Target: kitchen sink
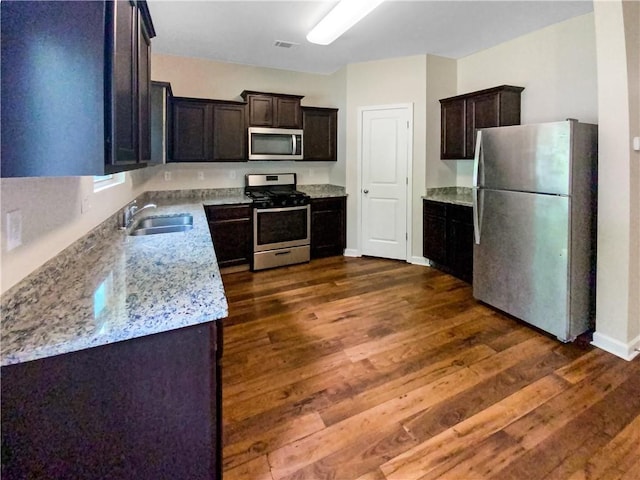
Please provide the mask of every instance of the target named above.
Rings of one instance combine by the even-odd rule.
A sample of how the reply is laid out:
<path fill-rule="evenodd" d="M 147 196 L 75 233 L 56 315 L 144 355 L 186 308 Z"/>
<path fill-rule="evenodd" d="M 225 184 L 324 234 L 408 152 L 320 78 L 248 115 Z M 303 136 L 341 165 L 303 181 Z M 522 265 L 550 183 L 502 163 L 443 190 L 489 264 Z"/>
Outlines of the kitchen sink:
<path fill-rule="evenodd" d="M 175 215 L 156 216 L 152 216 L 144 218 L 137 222 L 130 231 L 129 235 L 136 236 L 178 232 L 184 232 L 193 229 L 193 216 L 190 214 L 173 214 Z"/>

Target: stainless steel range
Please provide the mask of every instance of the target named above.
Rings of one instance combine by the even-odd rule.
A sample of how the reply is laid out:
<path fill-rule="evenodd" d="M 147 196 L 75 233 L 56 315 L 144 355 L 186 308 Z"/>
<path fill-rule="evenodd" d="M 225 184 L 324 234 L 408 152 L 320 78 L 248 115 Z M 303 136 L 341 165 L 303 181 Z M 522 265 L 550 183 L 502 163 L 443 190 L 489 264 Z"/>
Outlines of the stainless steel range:
<path fill-rule="evenodd" d="M 253 200 L 253 241 L 254 245 L 253 262 L 253 271 L 293 264 L 306 262 L 310 261 L 310 196 L 296 190 L 296 173 L 287 174 L 248 174 L 245 178 L 245 194 Z"/>

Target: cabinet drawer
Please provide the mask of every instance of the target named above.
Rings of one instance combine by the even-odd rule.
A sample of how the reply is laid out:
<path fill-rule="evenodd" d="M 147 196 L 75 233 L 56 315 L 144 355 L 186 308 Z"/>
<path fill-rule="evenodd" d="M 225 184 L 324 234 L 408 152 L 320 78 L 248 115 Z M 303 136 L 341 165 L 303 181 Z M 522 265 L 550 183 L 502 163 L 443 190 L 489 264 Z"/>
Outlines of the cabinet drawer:
<path fill-rule="evenodd" d="M 446 217 L 447 209 L 447 204 L 440 202 L 433 201 L 429 200 L 423 200 L 423 210 L 424 214 L 436 216 L 441 217 Z"/>
<path fill-rule="evenodd" d="M 345 197 L 332 197 L 328 198 L 317 198 L 311 200 L 311 211 L 336 210 L 342 210 L 344 207 Z"/>
<path fill-rule="evenodd" d="M 210 221 L 233 220 L 236 219 L 251 219 L 251 206 L 243 204 L 240 205 L 207 206 L 205 206 L 206 217 Z"/>

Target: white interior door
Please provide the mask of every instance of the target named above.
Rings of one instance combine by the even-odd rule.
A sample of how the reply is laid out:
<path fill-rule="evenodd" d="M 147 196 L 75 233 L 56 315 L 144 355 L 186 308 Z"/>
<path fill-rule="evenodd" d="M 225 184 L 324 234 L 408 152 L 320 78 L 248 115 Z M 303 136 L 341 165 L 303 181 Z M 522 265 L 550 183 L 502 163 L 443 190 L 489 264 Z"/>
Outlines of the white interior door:
<path fill-rule="evenodd" d="M 407 259 L 407 210 L 408 168 L 410 151 L 412 115 L 410 106 L 367 107 L 361 110 L 361 212 L 362 254 L 371 256 L 395 259 Z"/>

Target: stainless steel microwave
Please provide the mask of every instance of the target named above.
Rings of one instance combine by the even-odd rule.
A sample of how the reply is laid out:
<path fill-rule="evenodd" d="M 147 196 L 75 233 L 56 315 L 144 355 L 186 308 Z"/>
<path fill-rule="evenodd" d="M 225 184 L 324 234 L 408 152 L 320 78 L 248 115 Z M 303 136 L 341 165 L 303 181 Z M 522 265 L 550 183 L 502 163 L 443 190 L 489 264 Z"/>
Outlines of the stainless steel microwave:
<path fill-rule="evenodd" d="M 299 160 L 303 159 L 303 131 L 300 129 L 290 129 L 255 127 L 250 127 L 248 130 L 248 136 L 249 160 Z"/>

